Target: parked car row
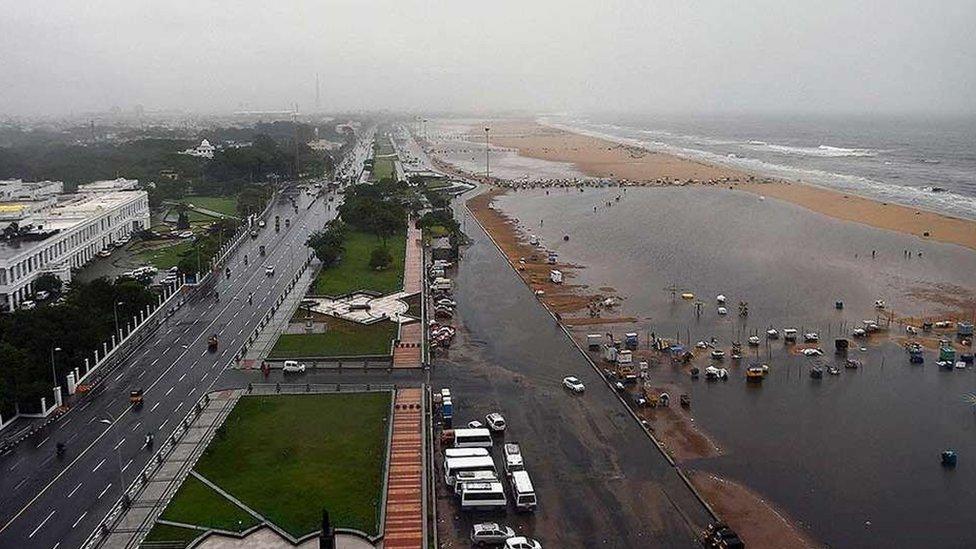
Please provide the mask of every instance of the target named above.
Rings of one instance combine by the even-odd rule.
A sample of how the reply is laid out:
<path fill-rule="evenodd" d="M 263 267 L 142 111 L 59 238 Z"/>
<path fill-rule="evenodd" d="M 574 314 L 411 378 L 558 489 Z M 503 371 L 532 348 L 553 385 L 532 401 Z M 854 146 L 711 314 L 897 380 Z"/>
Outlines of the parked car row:
<path fill-rule="evenodd" d="M 497 468 L 491 451 L 507 429 L 507 422 L 500 412 L 492 412 L 485 415 L 484 420 L 469 421 L 464 428 L 449 429 L 455 408 L 451 390 L 446 388 L 434 395 L 435 404 L 439 404 L 445 426 L 440 439 L 443 450 L 443 473 L 446 486 L 456 498 L 462 511 L 471 512 L 506 510 L 511 502 L 517 511 L 534 511 L 537 503 L 536 496 L 529 473 L 525 469 L 520 445 L 514 441 L 502 443 L 502 469 Z M 517 534 L 514 529 L 496 522 L 474 523 L 470 536 L 471 541 L 478 546 L 503 546 L 507 549 L 541 549 L 542 545 L 536 540 Z"/>

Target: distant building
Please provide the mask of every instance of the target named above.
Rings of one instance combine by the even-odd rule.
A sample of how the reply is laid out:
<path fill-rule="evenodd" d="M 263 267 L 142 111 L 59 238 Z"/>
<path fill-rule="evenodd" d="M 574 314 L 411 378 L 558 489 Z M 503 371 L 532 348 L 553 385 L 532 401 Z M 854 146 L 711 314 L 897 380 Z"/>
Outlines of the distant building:
<path fill-rule="evenodd" d="M 53 273 L 65 282 L 71 282 L 71 269 L 80 268 L 102 250 L 111 248 L 114 243 L 130 237 L 134 232 L 149 227 L 150 217 L 147 192 L 138 190 L 128 190 L 138 181 L 120 179 L 89 184 L 77 194 L 44 197 L 40 200 L 28 200 L 0 202 L 0 218 L 5 222 L 0 240 L 0 309 L 11 310 L 34 294 L 33 282 L 43 273 Z"/>
<path fill-rule="evenodd" d="M 138 190 L 140 182 L 136 179 L 126 179 L 121 177 L 114 180 L 106 180 L 96 181 L 91 183 L 79 185 L 77 191 L 79 193 L 101 193 L 115 191 Z"/>
<path fill-rule="evenodd" d="M 178 153 L 181 154 L 197 157 L 212 159 L 216 149 L 207 139 L 203 139 L 200 144 L 195 148 L 187 149 Z"/>
<path fill-rule="evenodd" d="M 61 181 L 24 182 L 20 179 L 12 179 L 10 180 L 0 180 L 0 201 L 29 200 L 39 200 L 55 196 L 63 192 L 64 185 Z"/>

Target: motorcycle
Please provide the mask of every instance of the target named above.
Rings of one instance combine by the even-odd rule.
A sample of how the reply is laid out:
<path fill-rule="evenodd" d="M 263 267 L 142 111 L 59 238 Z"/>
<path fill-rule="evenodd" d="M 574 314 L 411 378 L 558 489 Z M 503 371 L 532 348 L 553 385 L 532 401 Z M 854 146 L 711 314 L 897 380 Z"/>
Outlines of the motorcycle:
<path fill-rule="evenodd" d="M 147 433 L 145 437 L 145 445 L 147 449 L 151 449 L 153 445 L 154 439 L 153 434 L 151 433 Z"/>

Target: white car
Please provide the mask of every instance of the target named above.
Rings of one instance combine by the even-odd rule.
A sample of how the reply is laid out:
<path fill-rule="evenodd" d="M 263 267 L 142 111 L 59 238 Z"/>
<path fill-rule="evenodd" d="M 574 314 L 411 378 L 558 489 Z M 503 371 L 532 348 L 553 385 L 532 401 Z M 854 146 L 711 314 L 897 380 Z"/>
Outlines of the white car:
<path fill-rule="evenodd" d="M 267 276 L 271 276 L 274 275 L 274 267 L 269 265 L 265 267 L 265 272 Z"/>
<path fill-rule="evenodd" d="M 564 378 L 562 382 L 563 386 L 575 392 L 580 393 L 584 392 L 585 388 L 584 384 L 575 376 L 569 376 Z"/>
<path fill-rule="evenodd" d="M 490 430 L 494 432 L 500 432 L 504 431 L 506 427 L 506 423 L 504 417 L 500 413 L 494 412 L 496 413 L 490 413 L 485 416 L 485 422 Z"/>
<path fill-rule="evenodd" d="M 30 300 L 24 300 L 20 305 L 20 309 L 23 310 L 30 310 L 35 308 L 36 307 L 36 303 L 34 301 Z"/>
<path fill-rule="evenodd" d="M 479 523 L 472 526 L 471 541 L 478 546 L 493 545 L 499 545 L 505 542 L 506 540 L 515 536 L 515 532 L 512 528 L 494 523 Z"/>
<path fill-rule="evenodd" d="M 515 537 L 509 538 L 505 541 L 504 549 L 542 549 L 542 544 L 533 539 L 522 536 Z"/>
<path fill-rule="evenodd" d="M 264 227 L 266 226 L 266 222 L 264 220 L 260 220 L 258 224 L 258 226 L 263 228 Z"/>
<path fill-rule="evenodd" d="M 38 291 L 35 296 L 36 300 L 40 301 L 44 301 L 50 297 L 50 293 L 47 291 L 41 290 L 43 291 Z"/>
<path fill-rule="evenodd" d="M 283 365 L 282 369 L 283 373 L 304 373 L 306 369 L 306 365 L 303 363 L 299 363 L 296 361 L 290 360 L 286 360 Z"/>
<path fill-rule="evenodd" d="M 440 306 L 449 307 L 456 307 L 457 303 L 453 300 L 448 298 L 443 298 L 438 300 L 437 300 L 435 304 Z"/>
<path fill-rule="evenodd" d="M 802 352 L 803 355 L 808 357 L 815 356 L 823 356 L 823 351 L 818 348 L 809 348 L 807 349 L 803 349 Z"/>
<path fill-rule="evenodd" d="M 467 428 L 472 429 L 479 429 L 484 427 L 483 423 L 477 420 L 472 420 L 467 423 Z"/>
<path fill-rule="evenodd" d="M 819 341 L 819 336 L 818 334 L 814 332 L 809 332 L 811 333 L 806 333 L 804 334 L 804 338 L 805 342 L 815 342 Z"/>

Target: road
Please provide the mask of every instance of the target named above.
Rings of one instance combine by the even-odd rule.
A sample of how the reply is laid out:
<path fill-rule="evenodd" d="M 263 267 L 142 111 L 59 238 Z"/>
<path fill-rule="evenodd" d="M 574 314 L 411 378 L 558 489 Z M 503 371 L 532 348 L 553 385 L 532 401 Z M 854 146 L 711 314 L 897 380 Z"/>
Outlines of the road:
<path fill-rule="evenodd" d="M 158 441 L 169 435 L 196 400 L 212 389 L 240 346 L 286 286 L 306 256 L 305 240 L 310 232 L 321 227 L 335 213 L 323 199 L 314 201 L 304 193 L 291 193 L 298 205 L 297 214 L 288 197 L 281 197 L 271 209 L 268 226 L 261 230 L 256 240 L 248 239 L 230 258 L 231 278 L 220 276 L 215 288 L 220 296 L 219 302 L 208 296 L 195 297 L 158 329 L 154 337 L 130 356 L 91 396 L 34 440 L 25 441 L 15 451 L 0 460 L 0 547 L 77 547 L 84 541 L 121 495 L 121 486 L 127 486 L 155 452 L 144 447 L 144 436 L 152 432 Z M 130 389 L 144 388 L 145 402 L 141 409 L 132 409 L 127 402 Z M 207 337 L 217 333 L 220 343 L 216 353 L 207 352 Z M 66 456 L 55 458 L 56 442 L 67 444 Z M 282 216 L 281 231 L 276 233 L 273 224 L 274 215 Z M 265 275 L 265 265 L 274 265 L 274 276 Z M 265 245 L 267 257 L 259 257 L 258 245 Z M 247 303 L 248 293 L 253 293 L 253 306 Z M 284 218 L 291 218 L 291 227 L 285 227 Z M 243 255 L 249 255 L 249 265 L 244 266 Z"/>
<path fill-rule="evenodd" d="M 620 402 L 540 304 L 480 228 L 461 207 L 458 215 L 474 243 L 465 249 L 455 277 L 458 336 L 447 357 L 434 360 L 433 388 L 450 387 L 454 396 L 454 425 L 461 425 L 495 411 L 503 413 L 509 425 L 503 439 L 519 442 L 540 501 L 538 511 L 532 515 L 484 516 L 458 513 L 455 499 L 445 493 L 443 482 L 437 481 L 442 537 L 461 536 L 454 546 L 462 546 L 473 521 L 489 518 L 504 522 L 553 547 L 696 547 L 695 534 L 710 521 L 710 515 Z M 572 394 L 561 386 L 563 376 L 576 375 L 587 385 L 585 394 Z M 495 443 L 494 457 L 501 464 L 500 442 Z"/>

